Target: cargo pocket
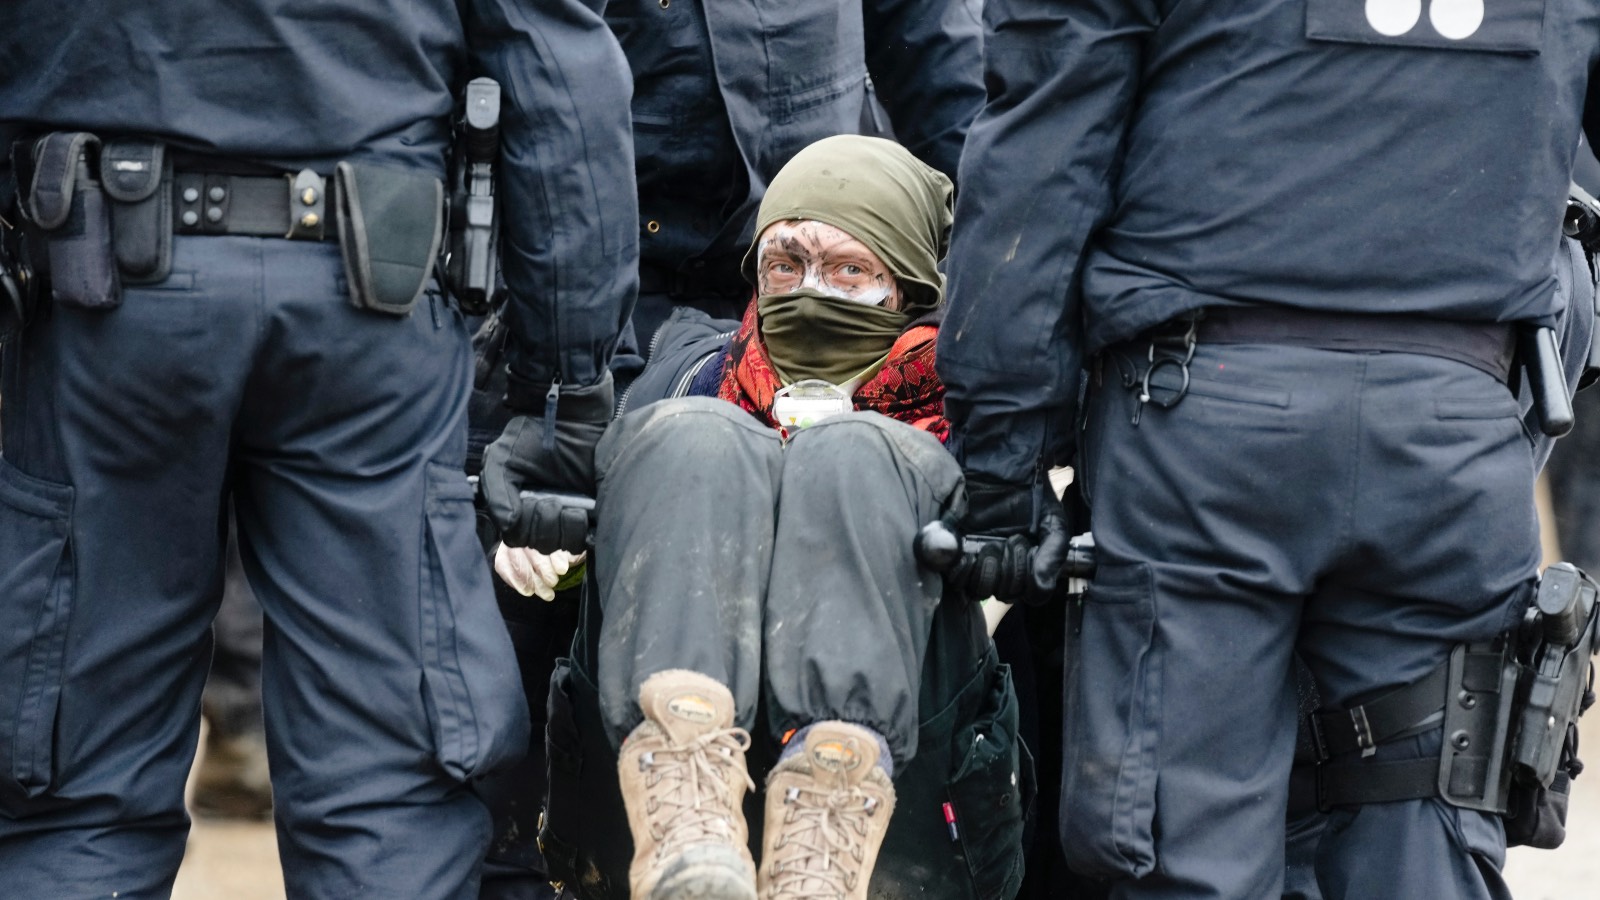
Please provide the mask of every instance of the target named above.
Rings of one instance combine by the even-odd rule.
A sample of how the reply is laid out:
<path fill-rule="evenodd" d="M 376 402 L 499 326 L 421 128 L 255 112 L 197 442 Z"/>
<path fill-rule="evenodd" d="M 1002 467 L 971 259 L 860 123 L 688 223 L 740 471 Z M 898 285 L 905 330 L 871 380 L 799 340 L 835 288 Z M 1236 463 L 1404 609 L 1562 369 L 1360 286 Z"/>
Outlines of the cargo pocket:
<path fill-rule="evenodd" d="M 946 886 L 941 893 L 951 900 L 971 897 L 963 844 L 951 838 L 942 807 L 948 800 L 947 782 L 955 766 L 952 754 L 956 734 L 981 704 L 994 664 L 986 660 L 961 686 L 943 708 L 919 722 L 917 755 L 897 766 L 893 778 L 897 800 L 868 888 L 872 900 L 923 900 L 929 885 Z"/>
<path fill-rule="evenodd" d="M 32 478 L 0 458 L 0 604 L 0 766 L 0 797 L 19 791 L 22 796 L 39 797 L 51 788 L 54 777 L 54 728 L 61 691 L 66 638 L 75 594 L 74 564 L 70 534 L 74 488 Z"/>
<path fill-rule="evenodd" d="M 953 748 L 959 759 L 947 787 L 954 827 L 960 839 L 976 897 L 982 900 L 1013 897 L 1019 889 L 1024 872 L 1023 830 L 1034 793 L 1032 762 L 1018 735 L 1019 710 L 1008 665 L 995 666 L 984 703 L 975 721 L 956 733 Z"/>
<path fill-rule="evenodd" d="M 1075 870 L 1090 877 L 1141 877 L 1155 868 L 1153 828 L 1157 777 L 1161 667 L 1154 648 L 1155 612 L 1150 571 L 1144 564 L 1102 564 L 1088 590 L 1079 624 L 1069 629 L 1064 744 L 1067 750 L 1063 774 L 1061 829 L 1064 853 Z"/>
<path fill-rule="evenodd" d="M 419 637 L 422 671 L 422 695 L 434 741 L 436 760 L 449 775 L 463 781 L 525 754 L 527 739 L 526 710 L 516 672 L 495 672 L 515 658 L 503 625 L 485 587 L 470 583 L 475 578 L 488 576 L 473 569 L 483 557 L 477 541 L 471 488 L 462 471 L 450 465 L 431 462 L 426 465 L 425 523 L 420 572 Z M 482 596 L 483 608 L 474 610 L 468 605 Z M 521 728 L 512 718 L 521 704 Z"/>

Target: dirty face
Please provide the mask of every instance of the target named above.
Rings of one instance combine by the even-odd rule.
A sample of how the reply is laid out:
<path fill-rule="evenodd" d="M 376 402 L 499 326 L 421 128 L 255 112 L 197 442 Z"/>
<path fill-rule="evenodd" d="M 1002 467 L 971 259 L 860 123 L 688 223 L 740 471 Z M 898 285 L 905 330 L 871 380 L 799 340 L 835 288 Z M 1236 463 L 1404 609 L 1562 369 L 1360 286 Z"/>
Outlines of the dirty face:
<path fill-rule="evenodd" d="M 900 288 L 886 263 L 864 244 L 839 228 L 813 220 L 787 220 L 773 223 L 758 236 L 756 269 L 758 292 L 762 295 L 780 294 L 810 288 L 828 296 L 898 311 L 902 304 Z"/>

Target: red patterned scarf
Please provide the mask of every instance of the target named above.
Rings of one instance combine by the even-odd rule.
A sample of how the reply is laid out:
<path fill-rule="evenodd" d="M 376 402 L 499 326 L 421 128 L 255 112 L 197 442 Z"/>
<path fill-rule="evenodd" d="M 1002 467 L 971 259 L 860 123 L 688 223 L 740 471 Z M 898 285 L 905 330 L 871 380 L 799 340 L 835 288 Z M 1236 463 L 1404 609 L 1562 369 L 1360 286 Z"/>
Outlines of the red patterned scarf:
<path fill-rule="evenodd" d="M 854 409 L 877 412 L 931 433 L 942 442 L 947 439 L 949 427 L 944 415 L 943 388 L 934 367 L 937 326 L 917 325 L 906 330 L 891 347 L 887 361 L 876 374 L 853 394 Z M 772 413 L 774 393 L 783 386 L 759 337 L 756 306 L 753 301 L 747 308 L 741 327 L 727 347 L 718 396 L 757 416 L 773 428 L 779 427 Z"/>

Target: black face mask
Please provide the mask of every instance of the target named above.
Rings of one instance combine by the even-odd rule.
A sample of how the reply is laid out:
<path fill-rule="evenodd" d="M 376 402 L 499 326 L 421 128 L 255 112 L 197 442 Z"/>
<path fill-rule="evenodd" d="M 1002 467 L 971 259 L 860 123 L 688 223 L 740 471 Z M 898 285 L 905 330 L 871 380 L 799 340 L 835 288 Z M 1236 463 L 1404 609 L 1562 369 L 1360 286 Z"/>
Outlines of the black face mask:
<path fill-rule="evenodd" d="M 832 297 L 809 288 L 793 292 L 761 296 L 757 302 L 761 339 L 776 370 L 785 385 L 809 378 L 816 378 L 841 385 L 882 360 L 911 321 L 909 314 Z"/>

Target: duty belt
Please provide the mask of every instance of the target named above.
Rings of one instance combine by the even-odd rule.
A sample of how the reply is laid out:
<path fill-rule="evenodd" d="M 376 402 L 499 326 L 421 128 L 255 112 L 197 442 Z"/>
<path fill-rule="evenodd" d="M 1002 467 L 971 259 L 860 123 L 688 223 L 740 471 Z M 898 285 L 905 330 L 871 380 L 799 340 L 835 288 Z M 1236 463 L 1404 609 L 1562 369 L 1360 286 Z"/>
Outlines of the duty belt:
<path fill-rule="evenodd" d="M 1514 330 L 1509 323 L 1453 321 L 1419 316 L 1320 311 L 1280 307 L 1207 307 L 1199 318 L 1196 339 L 1200 344 L 1286 344 L 1334 350 L 1407 352 L 1441 357 L 1465 363 L 1505 381 L 1509 379 L 1515 349 Z"/>
<path fill-rule="evenodd" d="M 333 184 L 308 168 L 294 175 L 272 176 L 244 176 L 203 172 L 175 172 L 173 179 L 173 232 L 182 235 L 230 235 L 272 236 L 298 240 L 336 240 L 337 203 Z"/>
<path fill-rule="evenodd" d="M 1349 352 L 1400 352 L 1437 356 L 1470 365 L 1509 385 L 1517 345 L 1516 333 L 1510 324 L 1444 320 L 1412 315 L 1318 311 L 1279 306 L 1207 307 L 1189 311 L 1143 332 L 1148 345 L 1144 370 L 1128 376 L 1125 385 L 1137 389 L 1137 402 L 1130 423 L 1138 427 L 1147 404 L 1170 409 L 1183 399 L 1190 387 L 1190 367 L 1199 344 L 1257 344 L 1288 345 Z M 1542 430 L 1558 435 L 1560 423 L 1548 428 L 1544 422 L 1548 401 L 1539 405 Z M 1550 329 L 1538 337 L 1554 352 Z M 1565 428 L 1570 429 L 1570 410 L 1566 411 Z M 1561 416 L 1558 409 L 1550 416 L 1552 422 Z"/>

